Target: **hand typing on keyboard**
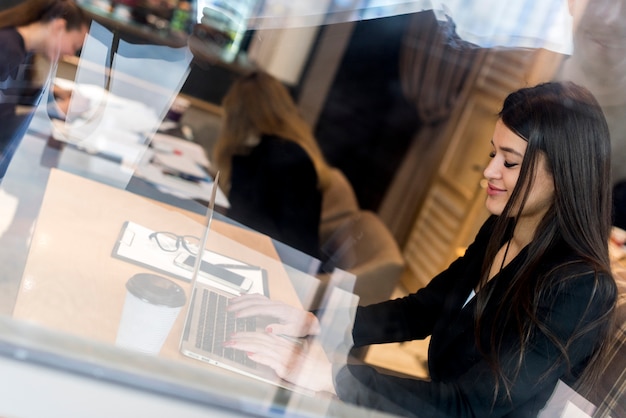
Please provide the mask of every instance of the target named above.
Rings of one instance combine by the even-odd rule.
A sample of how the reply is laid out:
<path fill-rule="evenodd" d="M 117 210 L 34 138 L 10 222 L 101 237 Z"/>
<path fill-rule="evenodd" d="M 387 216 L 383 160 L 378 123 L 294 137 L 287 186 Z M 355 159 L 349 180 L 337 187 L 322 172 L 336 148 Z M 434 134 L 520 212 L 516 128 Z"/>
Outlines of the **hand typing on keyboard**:
<path fill-rule="evenodd" d="M 249 332 L 236 332 L 224 343 L 225 347 L 243 351 L 253 361 L 271 367 L 280 377 L 297 385 L 316 391 L 323 391 L 334 393 L 334 386 L 332 376 L 332 364 L 322 350 L 309 350 L 308 344 L 302 344 L 301 336 L 317 335 L 320 331 L 320 324 L 316 317 L 311 313 L 280 302 L 272 301 L 262 295 L 244 295 L 230 300 L 228 308 L 229 312 L 235 312 L 238 318 L 248 317 L 260 315 L 276 318 L 277 322 L 266 326 L 265 331 Z"/>
<path fill-rule="evenodd" d="M 238 318 L 257 316 L 266 316 L 276 318 L 277 322 L 267 325 L 265 331 L 272 334 L 281 335 L 292 337 L 305 337 L 309 335 L 315 335 L 319 334 L 320 326 L 316 316 L 309 312 L 278 301 L 273 301 L 264 296 L 257 294 L 249 294 L 230 299 L 228 311 L 234 312 Z"/>

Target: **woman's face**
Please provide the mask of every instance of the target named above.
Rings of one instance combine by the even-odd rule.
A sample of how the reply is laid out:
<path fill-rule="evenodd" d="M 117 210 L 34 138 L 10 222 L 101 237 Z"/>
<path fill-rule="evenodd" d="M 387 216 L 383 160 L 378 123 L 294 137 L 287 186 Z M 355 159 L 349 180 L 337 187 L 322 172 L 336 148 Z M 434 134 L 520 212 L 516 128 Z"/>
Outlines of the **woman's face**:
<path fill-rule="evenodd" d="M 513 191 L 518 180 L 522 162 L 527 146 L 527 142 L 512 131 L 500 120 L 496 124 L 492 141 L 493 149 L 491 155 L 492 159 L 484 171 L 484 175 L 488 181 L 486 206 L 491 214 L 501 215 Z M 550 207 L 554 193 L 554 184 L 552 176 L 547 170 L 544 155 L 539 155 L 537 168 L 531 190 L 521 215 L 520 220 L 525 218 L 539 221 Z M 517 212 L 516 208 L 513 208 L 513 213 Z"/>
<path fill-rule="evenodd" d="M 66 30 L 67 23 L 62 19 L 58 18 L 48 23 L 49 29 L 44 48 L 43 52 L 50 61 L 55 61 L 64 56 L 70 56 L 76 54 L 78 50 L 82 47 L 88 30 L 87 26 L 84 26 L 79 29 Z"/>

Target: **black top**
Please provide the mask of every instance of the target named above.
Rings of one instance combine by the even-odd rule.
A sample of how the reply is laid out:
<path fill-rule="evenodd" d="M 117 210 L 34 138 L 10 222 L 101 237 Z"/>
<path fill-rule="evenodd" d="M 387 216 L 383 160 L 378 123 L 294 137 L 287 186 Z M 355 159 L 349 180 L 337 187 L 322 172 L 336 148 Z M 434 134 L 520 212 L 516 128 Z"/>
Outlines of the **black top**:
<path fill-rule="evenodd" d="M 231 218 L 288 245 L 317 258 L 319 250 L 319 226 L 321 211 L 322 194 L 318 186 L 318 177 L 313 162 L 303 148 L 294 142 L 277 137 L 264 135 L 257 146 L 252 149 L 248 155 L 235 155 L 232 160 L 231 188 L 228 197 L 231 206 L 227 214 Z"/>
<path fill-rule="evenodd" d="M 344 366 L 337 374 L 335 383 L 338 396 L 346 401 L 403 415 L 427 417 L 534 417 L 545 404 L 559 379 L 571 384 L 586 364 L 598 337 L 597 331 L 584 330 L 567 346 L 572 368 L 558 362 L 560 355 L 556 345 L 545 334 L 538 332 L 532 337 L 530 350 L 523 359 L 522 371 L 511 388 L 511 400 L 507 400 L 501 387 L 497 401 L 493 404 L 494 375 L 476 343 L 475 320 L 475 298 L 463 306 L 480 277 L 481 266 L 493 225 L 493 216 L 484 224 L 476 238 L 465 254 L 432 280 L 426 287 L 404 298 L 358 308 L 353 331 L 354 346 L 421 339 L 431 335 L 428 357 L 431 381 L 398 378 L 379 374 L 367 365 Z M 555 282 L 564 277 L 574 277 L 545 293 L 536 301 L 537 313 L 562 342 L 569 340 L 576 332 L 608 310 L 615 299 L 615 287 L 612 294 L 592 294 L 594 271 L 563 243 L 549 250 L 534 277 Z M 486 319 L 493 318 L 497 309 L 509 305 L 504 295 L 512 277 L 527 256 L 527 247 L 481 290 L 493 292 L 484 314 Z M 509 322 L 496 324 L 497 335 L 504 343 L 501 355 L 504 371 L 511 377 L 511 364 L 518 360 L 509 352 L 519 346 L 516 330 Z M 490 324 L 484 324 L 479 334 L 486 348 L 493 333 Z M 566 261 L 573 261 L 566 267 L 552 268 Z M 602 276 L 602 280 L 613 280 L 607 276 Z"/>
<path fill-rule="evenodd" d="M 19 33 L 16 28 L 4 28 L 0 30 L 0 56 L 2 56 L 2 61 L 0 61 L 0 81 L 5 81 L 10 75 L 13 79 L 17 78 L 20 64 L 24 62 L 27 55 L 23 38 Z"/>
<path fill-rule="evenodd" d="M 16 104 L 32 104 L 36 103 L 41 92 L 41 86 L 34 85 L 32 79 L 32 74 L 34 66 L 33 61 L 33 55 L 26 51 L 24 41 L 16 28 L 5 28 L 0 30 L 0 117 L 14 115 Z"/>
<path fill-rule="evenodd" d="M 10 161 L 22 138 L 32 118 L 33 112 L 21 115 L 16 115 L 16 105 L 36 106 L 41 98 L 42 86 L 34 85 L 32 75 L 34 67 L 32 54 L 26 51 L 23 38 L 15 28 L 0 29 L 0 180 L 4 176 Z"/>

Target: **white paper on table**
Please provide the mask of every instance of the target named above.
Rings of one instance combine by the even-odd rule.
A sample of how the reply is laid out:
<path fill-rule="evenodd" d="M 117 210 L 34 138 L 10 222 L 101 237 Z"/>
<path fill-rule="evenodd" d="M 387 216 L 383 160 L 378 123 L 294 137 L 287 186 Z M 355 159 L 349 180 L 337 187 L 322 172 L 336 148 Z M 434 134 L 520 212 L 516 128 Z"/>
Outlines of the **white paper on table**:
<path fill-rule="evenodd" d="M 61 122 L 65 130 L 82 139 L 98 129 L 116 130 L 135 133 L 144 133 L 153 132 L 157 129 L 161 122 L 154 110 L 141 102 L 118 96 L 97 85 L 76 83 L 70 80 L 55 78 L 54 84 L 66 90 L 73 90 L 75 94 L 80 94 L 82 102 L 86 99 L 88 103 L 88 107 L 77 112 L 75 110 L 73 97 L 70 103 L 70 115 L 74 115 L 71 122 Z M 60 124 L 55 124 L 58 129 Z M 81 107 L 85 106 L 81 103 Z"/>
<path fill-rule="evenodd" d="M 214 183 L 204 181 L 196 182 L 186 180 L 176 176 L 172 176 L 164 174 L 161 168 L 152 164 L 138 166 L 135 172 L 136 176 L 145 180 L 155 185 L 164 192 L 183 198 L 194 199 L 201 199 L 205 201 L 209 201 Z M 226 208 L 230 207 L 228 199 L 221 189 L 218 187 L 215 200 L 216 205 Z"/>
<path fill-rule="evenodd" d="M 94 142 L 96 152 L 120 158 L 122 166 L 130 167 L 134 167 L 141 158 L 143 154 L 146 150 L 147 146 L 141 144 L 123 141 L 114 139 L 100 135 Z"/>
<path fill-rule="evenodd" d="M 116 257 L 148 267 L 157 271 L 173 275 L 189 282 L 192 278 L 192 272 L 176 265 L 174 261 L 179 254 L 189 254 L 183 249 L 173 252 L 163 251 L 150 236 L 154 231 L 136 223 L 128 221 L 124 225 L 112 254 Z M 228 265 L 233 267 L 223 267 L 231 271 L 244 276 L 252 280 L 252 286 L 248 293 L 266 294 L 262 268 L 254 269 L 237 268 L 236 266 L 249 267 L 248 263 L 208 250 L 204 250 L 202 258 L 203 260 L 215 265 Z M 221 288 L 226 291 L 232 291 L 227 287 L 223 286 L 218 283 L 211 281 L 211 285 Z M 197 280 L 209 281 L 211 280 L 199 276 Z"/>
<path fill-rule="evenodd" d="M 178 153 L 193 160 L 197 163 L 204 167 L 211 167 L 210 162 L 206 156 L 206 152 L 202 146 L 194 142 L 174 136 L 156 132 L 151 141 L 151 145 L 157 153 Z"/>
<path fill-rule="evenodd" d="M 82 138 L 74 136 L 71 131 L 68 131 L 62 121 L 55 120 L 53 123 L 53 130 L 52 135 L 54 139 L 74 145 L 79 149 L 90 154 L 100 154 L 120 159 L 122 165 L 128 167 L 134 167 L 141 159 L 144 154 L 148 149 L 148 145 L 144 145 L 137 134 L 127 132 L 111 130 L 103 130 Z"/>
<path fill-rule="evenodd" d="M 155 153 L 153 159 L 154 163 L 172 171 L 195 177 L 199 179 L 206 178 L 207 174 L 195 160 L 187 156 L 174 154 Z"/>

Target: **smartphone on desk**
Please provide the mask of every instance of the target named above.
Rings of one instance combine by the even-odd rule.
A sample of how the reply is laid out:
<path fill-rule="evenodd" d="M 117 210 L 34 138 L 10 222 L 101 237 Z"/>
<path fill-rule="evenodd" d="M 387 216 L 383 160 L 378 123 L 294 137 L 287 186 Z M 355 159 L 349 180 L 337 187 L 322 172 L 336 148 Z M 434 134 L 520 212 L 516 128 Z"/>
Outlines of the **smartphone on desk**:
<path fill-rule="evenodd" d="M 199 272 L 200 275 L 216 282 L 243 293 L 247 292 L 251 287 L 253 283 L 251 279 L 230 270 L 242 270 L 255 269 L 260 270 L 260 267 L 252 266 L 244 264 L 237 264 L 227 265 L 213 264 L 206 261 L 202 260 Z M 175 257 L 174 264 L 189 271 L 193 271 L 196 260 L 195 256 L 183 253 Z"/>

